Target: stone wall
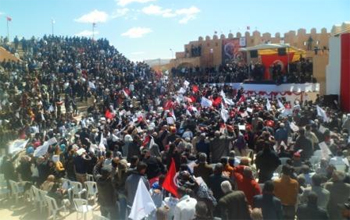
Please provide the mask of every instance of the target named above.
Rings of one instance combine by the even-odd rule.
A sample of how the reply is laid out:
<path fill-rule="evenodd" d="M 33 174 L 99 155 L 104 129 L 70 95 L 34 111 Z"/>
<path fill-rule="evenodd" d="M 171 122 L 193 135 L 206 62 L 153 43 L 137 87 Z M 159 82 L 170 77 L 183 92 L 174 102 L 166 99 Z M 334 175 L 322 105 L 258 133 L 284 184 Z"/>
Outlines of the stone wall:
<path fill-rule="evenodd" d="M 184 51 L 176 53 L 176 58 L 191 58 L 191 50 L 192 46 L 196 47 L 201 46 L 201 54 L 200 58 L 201 62 L 201 66 L 214 66 L 218 65 L 222 63 L 222 40 L 228 38 L 228 39 L 244 37 L 246 38 L 246 43 L 248 47 L 258 45 L 264 43 L 284 43 L 289 44 L 296 47 L 304 50 L 308 50 L 308 40 L 310 36 L 313 40 L 311 46 L 312 51 L 316 47 L 321 49 L 325 48 L 328 49 L 328 43 L 330 35 L 326 28 L 322 28 L 319 32 L 314 28 L 308 32 L 304 29 L 300 29 L 296 31 L 290 31 L 282 35 L 276 32 L 274 36 L 270 33 L 260 33 L 259 31 L 247 32 L 244 33 L 238 32 L 235 34 L 230 33 L 227 37 L 224 34 L 204 37 L 199 37 L 197 41 L 192 41 L 185 45 L 184 46 Z"/>

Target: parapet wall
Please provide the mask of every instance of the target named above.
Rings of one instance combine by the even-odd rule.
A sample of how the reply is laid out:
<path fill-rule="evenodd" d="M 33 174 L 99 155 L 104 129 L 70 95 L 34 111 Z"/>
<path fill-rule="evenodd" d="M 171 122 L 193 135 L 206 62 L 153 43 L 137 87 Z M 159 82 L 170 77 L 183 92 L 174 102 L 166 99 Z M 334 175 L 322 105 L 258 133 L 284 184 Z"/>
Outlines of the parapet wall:
<path fill-rule="evenodd" d="M 278 32 L 273 35 L 270 33 L 260 33 L 259 31 L 247 32 L 243 33 L 239 32 L 235 33 L 236 34 L 231 33 L 227 36 L 223 34 L 219 35 L 216 34 L 212 36 L 199 37 L 197 41 L 192 41 L 185 45 L 184 46 L 184 52 L 178 53 L 177 54 L 176 58 L 188 58 L 193 57 L 191 53 L 191 48 L 201 46 L 201 66 L 209 66 L 218 65 L 222 63 L 222 42 L 224 39 L 228 39 L 245 37 L 247 47 L 258 45 L 264 43 L 280 43 L 289 44 L 292 46 L 305 50 L 312 50 L 316 47 L 320 49 L 328 49 L 329 38 L 331 35 L 326 28 L 322 28 L 322 29 L 318 31 L 314 28 L 313 28 L 307 32 L 306 29 L 300 29 L 296 31 L 290 31 L 282 35 Z M 309 42 L 310 36 L 312 40 L 310 44 Z"/>

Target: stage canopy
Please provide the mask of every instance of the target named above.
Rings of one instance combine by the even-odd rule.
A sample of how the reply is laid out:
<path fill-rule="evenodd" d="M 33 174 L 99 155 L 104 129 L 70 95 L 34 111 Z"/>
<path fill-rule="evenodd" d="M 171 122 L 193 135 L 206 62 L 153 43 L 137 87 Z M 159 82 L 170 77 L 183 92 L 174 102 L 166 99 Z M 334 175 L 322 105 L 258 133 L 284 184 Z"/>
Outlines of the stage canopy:
<path fill-rule="evenodd" d="M 261 55 L 268 55 L 277 54 L 279 49 L 285 48 L 287 53 L 292 54 L 294 54 L 292 61 L 292 62 L 297 61 L 300 59 L 300 55 L 301 56 L 305 57 L 306 52 L 304 50 L 291 46 L 288 44 L 262 44 L 254 46 L 245 48 L 240 48 L 240 51 L 246 51 L 244 52 L 254 51 L 258 51 L 258 54 Z"/>

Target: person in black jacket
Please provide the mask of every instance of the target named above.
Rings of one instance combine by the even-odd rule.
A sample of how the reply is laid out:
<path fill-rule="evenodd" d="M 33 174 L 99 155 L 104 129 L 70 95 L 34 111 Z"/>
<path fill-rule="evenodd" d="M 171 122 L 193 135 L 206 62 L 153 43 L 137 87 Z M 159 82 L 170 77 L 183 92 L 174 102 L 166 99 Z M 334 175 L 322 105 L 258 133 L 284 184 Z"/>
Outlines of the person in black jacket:
<path fill-rule="evenodd" d="M 112 182 L 111 173 L 111 168 L 109 167 L 103 167 L 101 170 L 101 176 L 96 176 L 98 177 L 96 182 L 99 194 L 98 192 L 98 202 L 100 206 L 101 215 L 107 218 L 109 214 L 110 215 L 110 219 L 117 219 L 118 215 L 116 204 L 116 197 L 114 191 L 114 187 Z"/>
<path fill-rule="evenodd" d="M 306 204 L 301 205 L 298 207 L 297 216 L 299 220 L 311 220 L 315 219 L 320 220 L 325 220 L 329 219 L 327 212 L 327 211 L 319 207 L 318 207 L 317 203 L 318 197 L 316 193 L 312 192 L 308 195 L 308 203 Z"/>
<path fill-rule="evenodd" d="M 301 153 L 301 159 L 304 160 L 302 161 L 307 160 L 312 156 L 313 152 L 313 148 L 312 143 L 310 140 L 311 139 L 306 138 L 305 134 L 305 130 L 304 128 L 300 128 L 299 131 L 299 135 L 297 139 L 295 144 L 294 149 L 296 151 L 302 150 Z"/>
<path fill-rule="evenodd" d="M 254 196 L 253 203 L 253 208 L 261 208 L 262 210 L 262 214 L 264 219 L 268 220 L 269 219 L 279 220 L 283 219 L 283 214 L 282 205 L 280 199 L 279 199 L 273 195 L 274 187 L 274 183 L 270 180 L 265 182 L 263 190 L 263 194 Z"/>
<path fill-rule="evenodd" d="M 268 180 L 271 180 L 273 173 L 276 169 L 281 163 L 281 162 L 276 152 L 272 151 L 270 147 L 270 143 L 266 141 L 264 144 L 264 146 L 263 150 L 258 153 L 255 160 L 256 166 L 259 171 L 259 183 L 263 183 Z"/>
<path fill-rule="evenodd" d="M 143 162 L 147 164 L 147 168 L 146 173 L 148 179 L 150 180 L 156 177 L 157 177 L 163 173 L 165 173 L 165 168 L 161 161 L 161 160 L 154 156 L 151 156 L 150 151 L 149 149 L 145 149 L 143 150 L 144 156 Z"/>

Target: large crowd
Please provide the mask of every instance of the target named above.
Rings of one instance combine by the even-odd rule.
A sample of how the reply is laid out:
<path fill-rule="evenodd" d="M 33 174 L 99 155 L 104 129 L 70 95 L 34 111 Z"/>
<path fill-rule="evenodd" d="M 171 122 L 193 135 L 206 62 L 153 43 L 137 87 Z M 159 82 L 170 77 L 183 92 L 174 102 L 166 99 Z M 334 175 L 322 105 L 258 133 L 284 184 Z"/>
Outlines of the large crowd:
<path fill-rule="evenodd" d="M 262 96 L 252 96 L 245 93 L 243 88 L 237 91 L 228 86 L 213 86 L 208 76 L 196 74 L 187 69 L 170 77 L 154 73 L 147 64 L 130 62 L 104 39 L 70 38 L 46 36 L 41 39 L 22 40 L 18 43 L 24 53 L 20 62 L 3 61 L 0 66 L 1 127 L 18 131 L 19 138 L 29 140 L 23 152 L 5 155 L 0 167 L 6 181 L 25 182 L 24 188 L 28 190 L 33 185 L 45 191 L 58 202 L 69 206 L 69 184 L 91 180 L 96 181 L 101 215 L 113 219 L 126 219 L 133 205 L 139 181 L 143 181 L 157 208 L 147 219 L 260 219 L 303 219 L 341 219 L 347 216 L 347 204 L 350 193 L 349 161 L 350 149 L 349 139 L 350 117 L 338 109 L 323 105 L 320 97 L 314 101 L 298 101 L 291 103 L 283 99 L 268 99 Z M 223 69 L 229 68 L 238 81 L 243 81 L 248 66 L 237 66 L 230 64 Z M 177 171 L 175 191 L 170 190 L 166 181 L 172 167 Z M 88 105 L 86 112 L 79 112 L 79 105 Z M 220 75 L 219 80 L 228 81 L 227 76 Z M 16 166 L 14 160 L 20 160 Z"/>
<path fill-rule="evenodd" d="M 221 83 L 252 82 L 260 83 L 265 81 L 269 81 L 276 84 L 291 83 L 316 83 L 316 79 L 313 75 L 313 64 L 310 60 L 301 57 L 299 61 L 291 62 L 289 65 L 289 71 L 283 69 L 281 65 L 277 63 L 273 64 L 269 67 L 269 79 L 265 79 L 265 66 L 259 62 L 252 62 L 250 65 L 232 60 L 216 67 L 198 68 L 200 67 L 181 67 L 172 69 L 172 74 L 178 76 L 184 77 L 188 80 L 198 83 Z"/>

